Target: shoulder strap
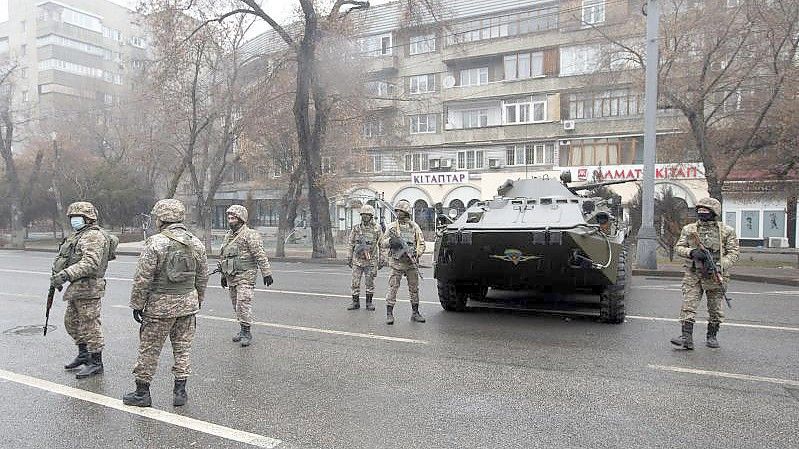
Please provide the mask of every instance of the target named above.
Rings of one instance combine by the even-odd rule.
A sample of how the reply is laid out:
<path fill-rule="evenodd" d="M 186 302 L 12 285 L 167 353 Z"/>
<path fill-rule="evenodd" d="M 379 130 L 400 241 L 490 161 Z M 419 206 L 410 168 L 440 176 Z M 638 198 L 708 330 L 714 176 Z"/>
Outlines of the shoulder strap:
<path fill-rule="evenodd" d="M 160 233 L 169 239 L 188 247 L 189 245 L 188 243 L 182 240 L 177 236 L 175 234 L 168 230 L 164 230 Z"/>

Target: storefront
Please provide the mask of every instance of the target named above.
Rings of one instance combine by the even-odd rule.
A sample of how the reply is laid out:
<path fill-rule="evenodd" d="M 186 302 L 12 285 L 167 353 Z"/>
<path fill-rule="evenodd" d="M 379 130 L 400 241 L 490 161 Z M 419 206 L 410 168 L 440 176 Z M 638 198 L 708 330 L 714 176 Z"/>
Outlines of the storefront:
<path fill-rule="evenodd" d="M 799 190 L 799 180 L 769 180 L 767 173 L 752 173 L 742 174 L 738 173 L 725 183 L 723 208 L 724 222 L 735 229 L 742 246 L 765 247 L 789 247 L 798 248 L 799 223 L 797 223 L 797 190 Z M 747 180 L 737 179 L 746 176 Z"/>

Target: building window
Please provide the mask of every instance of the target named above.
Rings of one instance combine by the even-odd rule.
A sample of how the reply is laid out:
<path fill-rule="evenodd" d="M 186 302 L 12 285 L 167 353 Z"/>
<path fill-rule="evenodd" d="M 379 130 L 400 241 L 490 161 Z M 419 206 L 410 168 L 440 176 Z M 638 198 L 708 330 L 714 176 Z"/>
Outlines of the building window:
<path fill-rule="evenodd" d="M 367 93 L 371 96 L 381 98 L 385 98 L 392 97 L 394 93 L 394 86 L 385 80 L 377 80 L 373 81 L 367 82 L 366 87 Z"/>
<path fill-rule="evenodd" d="M 479 67 L 481 68 L 464 69 L 460 71 L 460 86 L 472 86 L 483 85 L 488 83 L 488 67 Z"/>
<path fill-rule="evenodd" d="M 141 60 L 135 59 L 131 61 L 131 65 L 133 69 L 143 69 L 144 65 L 143 61 Z"/>
<path fill-rule="evenodd" d="M 435 133 L 437 130 L 437 114 L 419 114 L 409 116 L 410 128 L 410 134 L 414 134 Z"/>
<path fill-rule="evenodd" d="M 321 159 L 321 163 L 322 173 L 326 173 L 331 174 L 336 172 L 336 168 L 335 161 L 333 157 L 323 156 Z"/>
<path fill-rule="evenodd" d="M 99 33 L 103 31 L 103 27 L 100 18 L 86 14 L 67 8 L 63 8 L 61 15 L 61 21 L 79 27 Z"/>
<path fill-rule="evenodd" d="M 741 2 L 741 0 L 726 0 L 726 3 L 727 7 L 732 8 L 739 6 Z"/>
<path fill-rule="evenodd" d="M 460 151 L 457 153 L 458 169 L 463 170 L 482 169 L 484 165 L 484 152 L 481 150 L 469 150 L 467 151 Z"/>
<path fill-rule="evenodd" d="M 45 60 L 40 60 L 38 67 L 40 71 L 51 70 L 57 70 L 94 78 L 103 78 L 103 70 L 98 68 L 90 67 L 85 66 L 57 59 L 47 59 Z"/>
<path fill-rule="evenodd" d="M 558 27 L 558 5 L 549 5 L 532 11 L 528 11 L 495 17 L 469 21 L 455 24 L 451 27 L 452 31 L 448 36 L 447 45 L 456 45 L 462 43 L 526 34 L 555 29 Z"/>
<path fill-rule="evenodd" d="M 429 170 L 429 161 L 427 153 L 410 153 L 405 155 L 405 163 L 404 168 L 406 172 L 416 172 L 425 171 Z"/>
<path fill-rule="evenodd" d="M 130 40 L 130 44 L 137 48 L 144 49 L 146 48 L 146 41 L 144 38 L 140 37 L 131 37 Z"/>
<path fill-rule="evenodd" d="M 37 38 L 37 47 L 41 47 L 49 45 L 54 45 L 71 48 L 86 53 L 98 56 L 103 55 L 105 60 L 110 60 L 112 52 L 104 48 L 80 41 L 67 38 L 59 35 L 50 34 L 48 35 Z"/>
<path fill-rule="evenodd" d="M 20 77 L 24 79 L 26 79 L 28 76 L 28 72 L 27 67 L 23 67 L 20 71 Z"/>
<path fill-rule="evenodd" d="M 372 120 L 368 120 L 364 123 L 363 128 L 363 135 L 368 138 L 381 136 L 385 135 L 384 125 L 382 120 L 378 119 L 374 119 Z"/>
<path fill-rule="evenodd" d="M 114 99 L 113 95 L 106 93 L 105 93 L 103 98 L 104 104 L 109 105 L 113 105 Z"/>
<path fill-rule="evenodd" d="M 428 74 L 426 75 L 421 75 L 411 76 L 409 79 L 409 92 L 412 94 L 416 94 L 434 92 L 435 90 L 435 74 Z"/>
<path fill-rule="evenodd" d="M 29 91 L 27 90 L 23 90 L 21 93 L 23 102 L 27 102 L 30 100 L 29 95 Z"/>
<path fill-rule="evenodd" d="M 375 155 L 370 155 L 369 159 L 371 171 L 373 173 L 379 173 L 383 171 L 383 166 L 382 155 L 378 154 L 373 154 Z"/>
<path fill-rule="evenodd" d="M 114 84 L 118 85 L 122 85 L 123 83 L 123 79 L 121 74 L 115 74 L 113 75 L 114 81 L 113 79 Z"/>
<path fill-rule="evenodd" d="M 488 109 L 480 109 L 478 110 L 470 110 L 462 111 L 462 128 L 477 128 L 484 127 L 488 126 Z"/>
<path fill-rule="evenodd" d="M 574 119 L 584 119 L 608 117 L 616 117 L 642 114 L 644 106 L 642 94 L 633 91 L 629 89 L 622 89 L 603 92 L 569 94 L 568 101 L 569 118 Z"/>
<path fill-rule="evenodd" d="M 547 104 L 545 96 L 532 96 L 512 99 L 503 101 L 503 124 L 533 123 L 546 121 L 546 114 Z"/>
<path fill-rule="evenodd" d="M 505 80 L 521 79 L 544 75 L 544 54 L 541 52 L 536 52 L 532 53 L 523 53 L 505 56 L 504 60 Z"/>
<path fill-rule="evenodd" d="M 435 34 L 425 35 L 411 36 L 410 41 L 409 54 L 412 55 L 422 54 L 434 52 L 436 49 L 436 38 Z"/>
<path fill-rule="evenodd" d="M 19 56 L 22 57 L 26 56 L 27 54 L 27 46 L 26 44 L 22 44 L 21 46 L 20 44 Z"/>
<path fill-rule="evenodd" d="M 601 23 L 605 21 L 605 0 L 583 0 L 582 7 L 582 22 L 587 25 Z"/>
<path fill-rule="evenodd" d="M 620 163 L 620 146 L 618 142 L 609 142 L 603 139 L 596 141 L 572 141 L 569 151 L 569 165 L 576 166 L 615 165 Z"/>
<path fill-rule="evenodd" d="M 578 75 L 594 73 L 600 69 L 600 47 L 597 45 L 588 45 L 584 46 L 561 47 L 560 52 L 560 75 L 565 76 Z"/>
<path fill-rule="evenodd" d="M 514 145 L 506 147 L 506 162 L 508 166 L 519 165 L 553 165 L 555 162 L 555 142 L 544 142 L 542 143 L 534 143 Z"/>
<path fill-rule="evenodd" d="M 369 36 L 359 39 L 358 44 L 362 53 L 366 56 L 386 56 L 392 54 L 392 35 L 390 33 L 386 34 Z"/>

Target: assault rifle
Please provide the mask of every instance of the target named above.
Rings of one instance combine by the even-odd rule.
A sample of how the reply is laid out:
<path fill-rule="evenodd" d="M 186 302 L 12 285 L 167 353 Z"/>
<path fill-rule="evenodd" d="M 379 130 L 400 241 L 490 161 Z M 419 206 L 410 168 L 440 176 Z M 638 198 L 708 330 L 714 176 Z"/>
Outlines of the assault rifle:
<path fill-rule="evenodd" d="M 221 273 L 222 271 L 221 266 L 218 265 L 214 270 L 208 273 L 208 275 L 209 277 L 217 273 Z"/>
<path fill-rule="evenodd" d="M 419 275 L 420 279 L 424 279 L 421 272 L 420 267 L 416 260 L 416 252 L 410 248 L 405 240 L 399 234 L 396 227 L 392 227 L 389 233 L 401 241 L 400 256 L 405 255 L 409 258 L 413 266 L 417 271 Z"/>
<path fill-rule="evenodd" d="M 707 277 L 712 276 L 719 284 L 724 298 L 727 304 L 728 308 L 731 308 L 731 298 L 727 297 L 726 286 L 724 285 L 722 273 L 716 266 L 716 264 L 711 252 L 702 243 L 699 237 L 698 233 L 694 232 L 691 236 L 695 241 L 698 247 L 698 250 L 704 254 L 704 261 L 700 270 L 703 277 Z"/>
<path fill-rule="evenodd" d="M 46 337 L 48 329 L 50 311 L 52 307 L 54 299 L 56 288 L 55 286 L 51 285 L 49 289 L 47 298 L 46 307 L 46 319 L 43 331 L 44 336 Z"/>

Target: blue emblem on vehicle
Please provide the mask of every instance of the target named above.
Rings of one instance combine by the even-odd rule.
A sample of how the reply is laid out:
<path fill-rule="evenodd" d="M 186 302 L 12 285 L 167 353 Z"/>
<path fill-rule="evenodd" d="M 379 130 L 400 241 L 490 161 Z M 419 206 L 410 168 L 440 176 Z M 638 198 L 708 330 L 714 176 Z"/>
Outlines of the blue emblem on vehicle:
<path fill-rule="evenodd" d="M 505 261 L 511 262 L 515 266 L 522 262 L 527 262 L 525 261 L 540 259 L 542 256 L 532 255 L 524 255 L 521 250 L 513 249 L 506 249 L 503 255 L 490 255 L 489 257 Z"/>

